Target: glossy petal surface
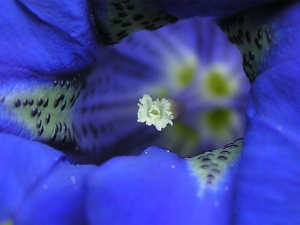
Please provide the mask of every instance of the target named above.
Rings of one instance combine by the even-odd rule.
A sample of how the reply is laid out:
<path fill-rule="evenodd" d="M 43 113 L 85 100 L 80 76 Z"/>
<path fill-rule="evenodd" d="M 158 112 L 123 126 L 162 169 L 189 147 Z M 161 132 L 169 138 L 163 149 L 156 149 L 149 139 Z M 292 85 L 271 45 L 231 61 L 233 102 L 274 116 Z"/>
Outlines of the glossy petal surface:
<path fill-rule="evenodd" d="M 247 112 L 247 127 L 245 137 L 244 146 L 239 164 L 239 170 L 236 182 L 237 186 L 235 211 L 237 211 L 236 224 L 255 224 L 259 223 L 270 224 L 298 224 L 300 212 L 299 195 L 300 156 L 299 133 L 299 111 L 300 105 L 299 98 L 300 94 L 299 87 L 299 64 L 298 53 L 300 45 L 297 33 L 299 29 L 299 10 L 300 4 L 296 2 L 278 2 L 267 8 L 256 9 L 247 13 L 253 20 L 254 30 L 258 31 L 262 27 L 269 27 L 272 35 L 271 41 L 261 53 L 257 68 L 259 72 L 252 85 Z"/>
<path fill-rule="evenodd" d="M 2 201 L 1 202 L 1 220 L 2 220 L 17 212 L 21 204 L 29 195 L 33 186 L 50 173 L 57 163 L 64 158 L 63 154 L 59 152 L 55 152 L 50 148 L 41 144 L 28 141 L 12 136 L 1 134 L 1 148 L 4 150 L 0 152 L 1 156 L 1 180 L 6 182 L 1 182 L 1 190 L 0 192 Z"/>
<path fill-rule="evenodd" d="M 84 176 L 95 168 L 95 166 L 80 166 L 70 165 L 65 159 L 63 154 L 45 145 L 38 143 L 29 141 L 9 135 L 1 134 L 1 148 L 6 150 L 1 152 L 1 168 L 0 176 L 2 181 L 0 185 L 1 204 L 0 209 L 0 221 L 13 221 L 19 224 L 42 224 L 48 222 L 51 224 L 66 224 L 83 223 L 85 219 L 83 204 Z"/>
<path fill-rule="evenodd" d="M 4 1 L 0 3 L 0 25 L 2 28 L 0 32 L 0 47 L 2 50 L 0 54 L 0 66 L 6 73 L 15 74 L 19 72 L 16 70 L 21 68 L 35 74 L 44 75 L 65 75 L 79 70 L 91 64 L 95 59 L 97 52 L 97 48 L 91 23 L 89 19 L 89 14 L 85 1 L 79 0 L 70 2 L 66 1 L 45 1 L 23 0 L 21 1 Z"/>
<path fill-rule="evenodd" d="M 237 217 L 237 225 L 246 222 L 252 224 L 256 224 L 260 222 L 266 223 L 295 224 L 299 223 L 300 204 L 299 203 L 299 183 L 300 168 L 299 164 L 300 156 L 300 147 L 298 139 L 299 129 L 299 116 L 298 112 L 300 105 L 298 98 L 299 94 L 299 89 L 297 84 L 299 79 L 298 75 L 300 70 L 299 66 L 292 63 L 286 63 L 269 70 L 261 74 L 253 84 L 253 88 L 251 92 L 248 110 L 248 125 L 245 137 L 245 143 L 240 163 L 240 168 L 237 183 L 238 185 L 236 210 L 240 212 Z"/>
<path fill-rule="evenodd" d="M 231 203 L 232 187 L 230 183 L 233 173 L 236 169 L 234 160 L 228 162 L 228 169 L 226 166 L 220 179 L 216 184 L 209 183 L 209 177 L 199 175 L 207 169 L 198 168 L 207 164 L 207 162 L 203 164 L 199 163 L 206 161 L 201 158 L 207 159 L 206 155 L 200 156 L 192 162 L 190 160 L 180 158 L 173 153 L 156 147 L 151 147 L 144 151 L 140 156 L 118 157 L 108 161 L 104 164 L 89 178 L 88 189 L 87 211 L 90 224 L 203 224 L 225 224 L 230 222 L 230 207 Z M 214 154 L 214 150 L 208 154 Z"/>
<path fill-rule="evenodd" d="M 56 167 L 47 178 L 45 177 L 40 183 L 36 185 L 34 191 L 30 196 L 30 200 L 24 202 L 20 211 L 17 215 L 15 221 L 22 223 L 35 224 L 48 223 L 47 221 L 52 224 L 86 224 L 86 218 L 85 202 L 86 194 L 86 179 L 88 174 L 96 168 L 96 166 L 84 165 L 72 165 L 63 162 L 56 166 Z"/>

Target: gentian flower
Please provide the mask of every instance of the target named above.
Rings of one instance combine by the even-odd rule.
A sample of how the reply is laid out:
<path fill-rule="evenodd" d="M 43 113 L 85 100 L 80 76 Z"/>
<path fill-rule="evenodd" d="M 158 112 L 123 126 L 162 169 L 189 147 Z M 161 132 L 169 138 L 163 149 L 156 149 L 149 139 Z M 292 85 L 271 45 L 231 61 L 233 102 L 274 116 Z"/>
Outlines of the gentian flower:
<path fill-rule="evenodd" d="M 70 164 L 65 155 L 44 143 L 60 148 L 72 146 L 74 137 L 78 134 L 71 132 L 70 117 L 56 111 L 57 106 L 62 112 L 74 102 L 82 77 L 59 75 L 57 73 L 72 73 L 89 64 L 97 54 L 93 50 L 94 36 L 76 29 L 65 29 L 58 26 L 51 26 L 56 20 L 48 20 L 49 12 L 38 14 L 39 5 L 28 1 L 10 3 L 0 10 L 7 10 L 11 5 L 21 16 L 30 15 L 29 19 L 38 21 L 35 28 L 49 31 L 48 35 L 54 37 L 52 41 L 72 43 L 76 40 L 86 40 L 81 42 L 75 41 L 77 48 L 66 48 L 63 56 L 50 48 L 48 56 L 53 55 L 54 61 L 47 62 L 47 57 L 39 58 L 41 65 L 35 64 L 33 58 L 18 54 L 22 48 L 15 42 L 16 48 L 7 55 L 8 66 L 2 66 L 9 72 L 3 78 L 1 105 L 4 116 L 1 119 L 1 180 L 0 193 L 1 197 L 0 218 L 2 223 L 31 224 L 138 224 L 245 224 L 270 223 L 295 224 L 299 223 L 298 175 L 300 170 L 298 164 L 299 159 L 297 134 L 298 128 L 298 95 L 297 79 L 298 67 L 297 52 L 298 46 L 297 31 L 299 2 L 290 2 L 276 3 L 235 15 L 220 22 L 230 40 L 239 46 L 242 53 L 244 70 L 252 83 L 247 114 L 247 126 L 243 147 L 240 140 L 219 150 L 204 153 L 193 158 L 185 159 L 167 150 L 152 146 L 139 156 L 126 156 L 113 158 L 100 166 Z M 80 1 L 72 4 L 72 11 L 77 15 L 87 15 L 87 11 L 76 11 Z M 159 6 L 179 18 L 173 10 L 167 10 L 169 1 L 163 1 Z M 193 9 L 187 7 L 184 16 L 193 15 L 197 8 Z M 248 3 L 241 8 L 235 7 L 231 13 L 248 8 Z M 32 29 L 18 26 L 28 32 L 28 37 L 32 37 Z M 56 2 L 63 5 L 63 12 L 68 12 L 70 5 Z M 20 38 L 15 29 L 9 29 L 11 35 Z M 33 119 L 22 109 L 28 107 Z M 3 23 L 8 25 L 11 19 L 6 16 Z M 51 110 L 47 112 L 49 103 L 54 103 Z M 45 119 L 40 126 L 39 119 L 41 115 Z M 74 64 L 72 60 L 78 57 L 80 62 Z M 31 56 L 36 56 L 38 52 L 29 51 Z M 233 5 L 234 1 L 228 1 L 225 6 Z M 25 72 L 19 76 L 13 74 L 21 71 Z M 199 5 L 209 6 L 200 0 Z M 42 72 L 41 76 L 37 76 L 34 72 Z M 74 34 L 66 37 L 65 32 Z M 225 15 L 217 12 L 214 16 Z M 86 9 L 85 4 L 78 8 Z M 5 31 L 2 37 L 8 37 Z M 5 47 L 5 38 L 1 38 Z"/>
<path fill-rule="evenodd" d="M 129 36 L 120 43 L 102 50 L 105 54 L 101 56 L 87 80 L 84 89 L 75 104 L 73 117 L 76 134 L 77 144 L 81 151 L 90 154 L 94 160 L 105 160 L 117 155 L 138 154 L 147 147 L 155 145 L 170 149 L 184 157 L 194 156 L 206 150 L 217 148 L 243 136 L 245 116 L 245 110 L 249 88 L 249 84 L 243 73 L 242 62 L 239 52 L 228 41 L 214 21 L 207 19 L 194 18 L 176 23 L 155 31 L 140 31 Z M 172 102 L 173 119 L 173 126 L 168 126 L 157 133 L 156 127 L 148 127 L 137 122 L 138 118 L 138 103 L 144 94 L 148 94 L 155 100 L 164 98 Z M 190 34 L 185 37 L 182 32 Z"/>

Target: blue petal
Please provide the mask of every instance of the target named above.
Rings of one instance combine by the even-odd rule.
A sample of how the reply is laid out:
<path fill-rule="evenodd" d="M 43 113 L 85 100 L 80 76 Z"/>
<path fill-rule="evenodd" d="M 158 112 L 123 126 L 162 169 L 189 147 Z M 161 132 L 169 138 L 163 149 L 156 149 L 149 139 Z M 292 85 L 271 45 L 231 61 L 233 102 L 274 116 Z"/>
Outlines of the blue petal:
<path fill-rule="evenodd" d="M 0 211 L 0 221 L 13 221 L 19 224 L 42 224 L 46 222 L 53 224 L 73 224 L 78 222 L 82 224 L 85 220 L 84 203 L 84 176 L 97 167 L 93 166 L 81 166 L 69 165 L 63 154 L 45 145 L 4 134 L 0 134 L 2 152 L 0 150 L 1 158 L 1 162 L 0 178 L 2 181 L 0 185 L 0 196 L 1 200 Z"/>
<path fill-rule="evenodd" d="M 0 211 L 0 220 L 4 220 L 17 212 L 23 201 L 27 198 L 31 191 L 32 187 L 51 171 L 58 161 L 62 160 L 64 157 L 62 153 L 53 150 L 49 147 L 39 143 L 32 142 L 16 137 L 4 134 L 0 134 L 1 148 L 0 155 L 1 153 L 1 165 L 0 176 L 2 181 L 0 185 L 1 204 Z"/>
<path fill-rule="evenodd" d="M 0 54 L 0 63 L 2 69 L 14 71 L 14 69 L 21 68 L 28 70 L 34 73 L 50 75 L 57 74 L 63 75 L 77 71 L 87 66 L 93 62 L 97 54 L 96 47 L 96 42 L 90 20 L 86 2 L 82 0 L 71 1 L 45 1 L 23 0 L 21 1 L 6 1 L 1 3 L 0 12 L 0 25 L 2 28 L 0 32 L 0 47 L 2 50 Z"/>
<path fill-rule="evenodd" d="M 271 69 L 266 72 L 261 74 L 254 83 L 251 91 L 248 110 L 248 125 L 245 137 L 245 144 L 240 163 L 239 175 L 237 181 L 238 187 L 237 194 L 237 202 L 236 209 L 239 213 L 237 217 L 237 224 L 249 223 L 254 224 L 260 223 L 269 224 L 279 223 L 280 224 L 296 224 L 300 223 L 300 198 L 299 191 L 300 183 L 299 179 L 300 173 L 299 159 L 300 161 L 299 126 L 299 97 L 300 93 L 298 84 L 299 78 L 300 67 L 294 63 L 285 63 Z"/>
<path fill-rule="evenodd" d="M 87 207 L 87 211 L 90 224 L 230 224 L 231 200 L 233 187 L 231 183 L 232 176 L 236 168 L 234 163 L 228 168 L 218 185 L 206 186 L 205 177 L 200 178 L 194 173 L 202 168 L 192 166 L 191 162 L 186 159 L 182 159 L 173 153 L 156 147 L 150 147 L 139 156 L 121 157 L 115 158 L 108 161 L 99 168 L 96 172 L 91 175 L 87 186 L 88 190 Z M 207 161 L 207 157 L 203 160 L 200 156 L 196 161 Z M 209 154 L 214 155 L 211 151 Z"/>
<path fill-rule="evenodd" d="M 17 223 L 41 224 L 48 220 L 51 224 L 86 224 L 86 213 L 85 209 L 86 189 L 86 176 L 96 168 L 96 166 L 86 165 L 71 165 L 66 162 L 61 162 L 50 172 L 52 173 L 45 177 L 34 187 L 34 191 L 29 196 L 29 200 L 24 202 L 19 212 L 16 216 L 15 221 Z"/>
<path fill-rule="evenodd" d="M 300 71 L 299 60 L 299 13 L 300 4 L 296 2 L 282 2 L 267 9 L 254 10 L 248 13 L 254 22 L 257 18 L 262 18 L 260 26 L 266 26 L 272 29 L 272 37 L 271 42 L 264 51 L 258 65 L 258 73 L 252 85 L 247 112 L 247 127 L 243 149 L 239 166 L 240 167 L 236 181 L 237 187 L 236 197 L 237 201 L 234 209 L 237 213 L 236 218 L 236 224 L 300 224 L 300 218 L 300 183 L 299 179 L 300 171 L 299 160 L 300 162 L 299 123 L 300 119 L 299 114 L 300 102 L 299 75 Z"/>

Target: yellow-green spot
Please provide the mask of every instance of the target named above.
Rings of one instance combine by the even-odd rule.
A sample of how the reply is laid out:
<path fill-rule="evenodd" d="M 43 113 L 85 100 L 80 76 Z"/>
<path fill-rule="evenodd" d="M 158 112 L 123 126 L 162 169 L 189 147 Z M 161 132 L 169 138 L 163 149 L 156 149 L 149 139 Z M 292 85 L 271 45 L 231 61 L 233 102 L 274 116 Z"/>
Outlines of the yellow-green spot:
<path fill-rule="evenodd" d="M 158 110 L 152 109 L 150 110 L 150 114 L 153 114 L 155 116 L 159 116 L 160 114 L 160 112 Z"/>
<path fill-rule="evenodd" d="M 177 89 L 181 90 L 185 88 L 189 85 L 190 85 L 196 75 L 197 71 L 198 63 L 199 63 L 196 57 L 192 55 L 188 55 L 186 61 L 184 62 L 179 62 L 181 63 L 175 62 L 172 63 L 171 71 L 168 72 L 171 74 L 171 78 L 175 84 L 176 88 L 179 88 Z"/>
<path fill-rule="evenodd" d="M 185 65 L 177 70 L 175 75 L 181 88 L 183 88 L 189 85 L 191 82 L 196 72 L 196 68 L 192 65 Z"/>
<path fill-rule="evenodd" d="M 234 85 L 232 81 L 228 79 L 228 75 L 227 77 L 224 73 L 225 72 L 214 70 L 208 72 L 204 79 L 204 86 L 206 90 L 206 91 L 210 96 L 220 98 L 229 96 L 233 94 L 235 90 Z"/>
<path fill-rule="evenodd" d="M 209 111 L 205 114 L 205 118 L 204 121 L 207 125 L 213 132 L 220 133 L 224 132 L 230 124 L 232 118 L 232 114 L 230 110 L 229 109 L 221 108 L 217 108 L 219 109 L 214 109 Z"/>
<path fill-rule="evenodd" d="M 11 220 L 7 220 L 5 221 L 0 223 L 0 225 L 13 225 L 13 221 Z"/>

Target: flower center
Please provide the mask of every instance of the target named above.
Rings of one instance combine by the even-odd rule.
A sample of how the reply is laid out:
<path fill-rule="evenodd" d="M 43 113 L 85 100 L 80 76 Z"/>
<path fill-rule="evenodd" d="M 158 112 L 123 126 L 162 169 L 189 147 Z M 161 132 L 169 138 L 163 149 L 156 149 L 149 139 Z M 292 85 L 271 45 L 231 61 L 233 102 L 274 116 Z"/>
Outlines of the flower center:
<path fill-rule="evenodd" d="M 161 114 L 159 108 L 155 105 L 151 106 L 151 107 L 149 111 L 149 116 L 154 119 L 157 119 L 161 117 Z"/>
<path fill-rule="evenodd" d="M 174 119 L 172 111 L 170 110 L 171 106 L 171 103 L 167 100 L 163 98 L 162 100 L 157 99 L 156 101 L 153 101 L 151 97 L 145 94 L 144 93 L 143 98 L 139 99 L 138 107 L 139 107 L 137 115 L 138 117 L 137 121 L 140 122 L 145 122 L 147 126 L 154 125 L 158 131 L 162 131 L 160 130 L 168 125 L 167 124 L 173 125 L 172 119 Z"/>

